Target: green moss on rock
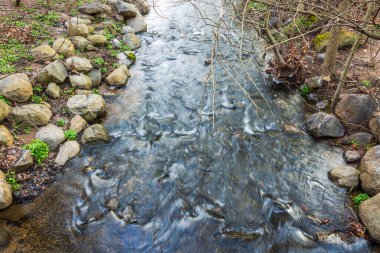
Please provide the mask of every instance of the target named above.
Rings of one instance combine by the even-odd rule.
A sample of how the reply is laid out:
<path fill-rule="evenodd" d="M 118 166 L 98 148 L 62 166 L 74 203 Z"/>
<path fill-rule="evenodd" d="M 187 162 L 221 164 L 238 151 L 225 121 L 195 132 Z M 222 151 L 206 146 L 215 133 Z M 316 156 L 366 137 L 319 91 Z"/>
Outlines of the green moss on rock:
<path fill-rule="evenodd" d="M 356 35 L 352 32 L 347 30 L 342 30 L 339 35 L 338 44 L 338 48 L 341 49 L 347 48 L 352 46 L 354 43 Z M 316 37 L 313 41 L 314 47 L 316 51 L 320 52 L 325 51 L 331 35 L 331 32 L 326 32 L 318 35 Z"/>

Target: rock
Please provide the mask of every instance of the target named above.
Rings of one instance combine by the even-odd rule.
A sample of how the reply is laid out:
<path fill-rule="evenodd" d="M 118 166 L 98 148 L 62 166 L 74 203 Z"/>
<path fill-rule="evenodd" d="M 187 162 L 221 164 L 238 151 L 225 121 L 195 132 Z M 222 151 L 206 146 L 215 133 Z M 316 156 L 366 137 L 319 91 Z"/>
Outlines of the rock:
<path fill-rule="evenodd" d="M 123 22 L 125 20 L 124 17 L 118 14 L 116 14 L 115 17 L 116 20 L 119 21 Z"/>
<path fill-rule="evenodd" d="M 121 65 L 110 74 L 106 79 L 109 85 L 120 86 L 126 85 L 127 81 L 129 77 L 129 73 L 128 69 L 125 65 Z"/>
<path fill-rule="evenodd" d="M 21 153 L 21 155 L 15 163 L 11 166 L 11 170 L 15 171 L 17 173 L 23 172 L 24 171 L 32 166 L 33 166 L 33 158 L 31 153 L 30 150 L 23 150 Z"/>
<path fill-rule="evenodd" d="M 68 76 L 68 72 L 65 66 L 59 61 L 54 61 L 43 68 L 37 76 L 36 78 L 37 82 L 42 83 L 48 83 L 52 82 L 59 83 L 63 83 L 64 81 Z"/>
<path fill-rule="evenodd" d="M 122 1 L 118 1 L 116 4 L 116 9 L 118 14 L 128 19 L 128 18 L 132 18 L 136 17 L 136 15 L 140 12 L 134 4 L 127 3 Z"/>
<path fill-rule="evenodd" d="M 4 248 L 8 247 L 9 243 L 11 239 L 11 236 L 10 235 L 4 228 L 0 227 L 0 248 L 6 249 Z"/>
<path fill-rule="evenodd" d="M 85 129 L 82 136 L 81 141 L 83 144 L 92 143 L 108 142 L 110 139 L 110 137 L 108 131 L 103 125 L 99 124 L 94 124 Z"/>
<path fill-rule="evenodd" d="M 379 193 L 380 191 L 380 146 L 378 145 L 368 150 L 366 154 L 364 156 L 361 161 L 361 166 L 360 164 L 361 171 L 360 175 L 361 185 L 364 191 L 370 195 L 375 195 Z"/>
<path fill-rule="evenodd" d="M 135 61 L 131 59 L 125 54 L 121 52 L 117 54 L 116 58 L 118 59 L 118 63 L 121 65 L 127 65 L 125 66 L 129 67 L 134 64 Z"/>
<path fill-rule="evenodd" d="M 323 63 L 325 58 L 325 55 L 327 54 L 323 53 L 318 53 L 317 56 L 317 60 L 319 63 Z"/>
<path fill-rule="evenodd" d="M 73 56 L 75 52 L 75 48 L 73 44 L 69 39 L 65 38 L 57 38 L 59 39 L 55 40 L 52 46 L 53 50 L 54 50 L 58 53 L 62 53 L 64 56 L 68 57 Z"/>
<path fill-rule="evenodd" d="M 67 58 L 65 62 L 69 69 L 70 70 L 72 70 L 80 72 L 87 72 L 91 70 L 93 68 L 91 63 L 88 59 L 77 57 L 74 56 L 74 57 Z"/>
<path fill-rule="evenodd" d="M 94 94 L 93 91 L 90 90 L 76 89 L 75 92 L 76 95 L 85 95 Z"/>
<path fill-rule="evenodd" d="M 32 85 L 27 75 L 26 75 L 22 73 L 17 73 L 8 76 L 0 80 L 0 94 L 16 102 L 25 102 L 29 100 L 33 93 L 32 89 Z"/>
<path fill-rule="evenodd" d="M 140 47 L 141 47 L 141 41 L 135 34 L 129 33 L 123 36 L 123 40 L 124 44 L 128 46 L 131 50 L 134 50 Z"/>
<path fill-rule="evenodd" d="M 306 97 L 309 102 L 313 102 L 314 103 L 318 102 L 318 96 L 314 93 L 310 93 L 306 95 Z"/>
<path fill-rule="evenodd" d="M 87 19 L 91 21 L 94 21 L 95 19 L 96 18 L 91 15 L 82 13 L 80 13 L 76 16 L 79 18 L 83 19 Z"/>
<path fill-rule="evenodd" d="M 361 157 L 361 155 L 355 150 L 347 150 L 343 153 L 343 157 L 344 159 L 347 163 L 355 163 L 359 161 L 360 161 Z"/>
<path fill-rule="evenodd" d="M 313 89 L 317 89 L 321 87 L 322 87 L 322 77 L 318 76 L 316 76 L 311 78 L 310 78 L 305 81 L 305 83 L 309 88 Z"/>
<path fill-rule="evenodd" d="M 91 71 L 86 74 L 90 79 L 92 83 L 92 87 L 98 87 L 100 85 L 102 78 L 102 74 L 100 69 L 92 69 Z"/>
<path fill-rule="evenodd" d="M 97 118 L 99 116 L 104 113 L 105 109 L 105 102 L 103 98 L 99 95 L 95 94 L 92 94 L 88 95 L 76 95 L 69 98 L 67 102 L 67 105 L 69 112 L 73 114 L 82 116 L 87 122 L 91 122 Z"/>
<path fill-rule="evenodd" d="M 125 34 L 126 34 L 130 33 L 135 34 L 135 30 L 131 27 L 129 26 L 123 26 L 122 29 L 122 33 Z"/>
<path fill-rule="evenodd" d="M 127 1 L 135 5 L 136 5 L 136 6 L 141 14 L 144 15 L 148 14 L 150 10 L 150 6 L 148 2 L 145 0 L 129 0 Z"/>
<path fill-rule="evenodd" d="M 123 45 L 120 40 L 119 40 L 116 38 L 115 38 L 111 40 L 111 46 L 112 44 L 113 48 L 117 48 L 120 49 L 124 46 Z"/>
<path fill-rule="evenodd" d="M 11 133 L 10 132 L 4 125 L 0 125 L 0 146 L 12 146 L 14 141 L 14 139 Z"/>
<path fill-rule="evenodd" d="M 52 124 L 49 124 L 39 129 L 35 136 L 37 138 L 45 142 L 49 145 L 50 149 L 51 150 L 55 150 L 59 145 L 65 141 L 65 137 L 64 133 L 62 129 Z"/>
<path fill-rule="evenodd" d="M 369 120 L 378 107 L 376 102 L 371 96 L 364 94 L 347 94 L 349 95 L 344 95 L 342 99 L 338 103 L 335 109 L 336 115 L 342 120 L 344 125 L 348 128 L 352 130 L 358 129 L 363 124 L 369 121 Z"/>
<path fill-rule="evenodd" d="M 94 45 L 88 40 L 86 38 L 79 36 L 75 36 L 71 38 L 73 43 L 76 46 L 74 47 L 84 51 L 94 51 L 95 49 Z"/>
<path fill-rule="evenodd" d="M 334 116 L 323 112 L 319 112 L 310 116 L 306 122 L 307 130 L 317 137 L 342 137 L 344 134 L 344 129 L 342 125 L 338 119 Z"/>
<path fill-rule="evenodd" d="M 72 87 L 76 88 L 85 89 L 91 89 L 92 85 L 91 79 L 86 75 L 81 73 L 77 75 L 71 75 L 69 76 L 70 82 Z"/>
<path fill-rule="evenodd" d="M 4 120 L 8 115 L 11 110 L 11 107 L 7 104 L 1 100 L 0 101 L 0 122 Z"/>
<path fill-rule="evenodd" d="M 98 13 L 97 15 L 96 13 L 96 18 L 106 20 L 104 19 L 109 19 L 109 20 L 113 18 L 108 15 L 104 13 Z"/>
<path fill-rule="evenodd" d="M 380 142 L 380 115 L 376 115 L 375 117 L 371 119 L 369 123 L 369 127 L 372 132 L 375 136 L 378 142 Z"/>
<path fill-rule="evenodd" d="M 78 155 L 80 151 L 80 146 L 78 142 L 74 141 L 67 141 L 61 146 L 57 155 L 55 159 L 55 163 L 61 166 L 65 165 L 67 161 L 68 161 Z"/>
<path fill-rule="evenodd" d="M 58 55 L 55 50 L 54 50 L 48 45 L 41 45 L 37 47 L 32 49 L 31 52 L 32 56 L 36 59 L 51 61 L 50 60 L 58 59 Z"/>
<path fill-rule="evenodd" d="M 321 110 L 325 110 L 327 108 L 328 104 L 328 100 L 323 100 L 319 102 L 315 105 L 317 109 Z"/>
<path fill-rule="evenodd" d="M 107 5 L 99 3 L 87 3 L 79 7 L 79 11 L 83 13 L 91 15 L 101 13 L 105 13 L 111 16 L 112 12 L 111 8 Z"/>
<path fill-rule="evenodd" d="M 107 40 L 105 36 L 98 34 L 94 34 L 96 35 L 91 35 L 86 38 L 94 45 L 97 46 L 99 46 L 107 44 Z"/>
<path fill-rule="evenodd" d="M 87 125 L 87 123 L 85 119 L 84 119 L 79 115 L 75 115 L 71 120 L 69 124 L 69 128 L 70 130 L 74 130 L 78 133 L 82 132 L 85 128 Z"/>
<path fill-rule="evenodd" d="M 1 180 L 0 181 L 0 210 L 4 209 L 12 204 L 12 192 L 11 185 L 10 185 L 6 182 L 7 181 L 3 179 Z M 5 176 L 3 172 L 1 170 L 0 173 L 2 176 L 2 178 L 5 178 Z"/>
<path fill-rule="evenodd" d="M 28 104 L 26 105 L 19 106 L 17 107 L 13 107 L 9 115 L 9 117 L 15 121 L 16 123 L 20 123 L 24 126 L 41 126 L 46 125 L 49 121 L 52 115 L 52 113 L 49 108 L 42 104 Z"/>
<path fill-rule="evenodd" d="M 117 199 L 115 198 L 113 198 L 109 200 L 106 204 L 107 208 L 111 210 L 117 210 L 118 205 L 119 203 Z"/>
<path fill-rule="evenodd" d="M 366 200 L 359 205 L 359 215 L 361 220 L 367 229 L 371 237 L 378 243 L 380 243 L 380 218 L 379 220 L 380 214 L 380 194 L 377 194 L 377 195 L 367 200 Z"/>
<path fill-rule="evenodd" d="M 56 99 L 60 97 L 61 88 L 60 90 L 60 88 L 56 83 L 50 82 L 47 87 L 45 91 L 46 94 L 50 97 Z"/>
<path fill-rule="evenodd" d="M 84 24 L 69 23 L 69 24 L 67 28 L 68 34 L 70 36 L 79 36 L 86 37 L 88 36 L 90 32 L 88 26 Z"/>
<path fill-rule="evenodd" d="M 352 189 L 350 188 L 356 188 L 359 184 L 359 171 L 352 167 L 348 166 L 338 166 L 329 171 L 329 177 L 331 180 L 335 182 L 341 187 Z"/>
<path fill-rule="evenodd" d="M 78 17 L 72 17 L 67 21 L 65 22 L 65 26 L 67 27 L 71 24 L 83 24 L 87 25 L 91 24 L 91 20 L 87 19 L 85 19 Z"/>
<path fill-rule="evenodd" d="M 136 33 L 145 32 L 147 31 L 147 25 L 145 21 L 144 20 L 143 16 L 139 13 L 134 18 L 130 19 L 127 20 L 127 25 L 131 27 Z"/>
<path fill-rule="evenodd" d="M 338 47 L 339 49 L 350 48 L 353 44 L 356 38 L 355 33 L 347 30 L 341 30 L 338 41 Z M 320 52 L 325 51 L 328 43 L 329 43 L 329 39 L 331 35 L 331 32 L 324 32 L 326 33 L 319 34 L 313 41 L 314 46 L 316 50 L 316 51 Z"/>
<path fill-rule="evenodd" d="M 360 146 L 364 147 L 372 143 L 373 137 L 373 135 L 369 133 L 363 132 L 359 132 L 357 133 L 352 134 L 349 136 L 349 140 L 352 141 L 357 142 Z"/>

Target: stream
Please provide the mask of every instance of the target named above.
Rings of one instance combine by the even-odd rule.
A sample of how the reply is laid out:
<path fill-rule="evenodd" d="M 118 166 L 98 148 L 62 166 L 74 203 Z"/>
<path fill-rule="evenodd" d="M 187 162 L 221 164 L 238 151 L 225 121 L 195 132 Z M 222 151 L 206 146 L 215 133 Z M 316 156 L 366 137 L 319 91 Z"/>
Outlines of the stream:
<path fill-rule="evenodd" d="M 213 27 L 205 25 L 205 21 L 190 4 L 173 3 L 168 0 L 158 0 L 154 9 L 145 17 L 149 32 L 140 35 L 143 43 L 137 54 L 137 62 L 131 69 L 132 77 L 125 88 L 119 90 L 116 98 L 107 98 L 107 116 L 104 121 L 113 139 L 109 144 L 84 147 L 80 156 L 70 162 L 49 189 L 31 203 L 14 205 L 0 213 L 0 222 L 13 236 L 7 252 L 249 252 L 380 252 L 365 239 L 349 238 L 348 242 L 332 239 L 324 241 L 317 240 L 317 235 L 347 231 L 356 218 L 354 212 L 347 204 L 346 190 L 339 188 L 329 181 L 327 174 L 332 167 L 344 163 L 339 150 L 322 141 L 318 143 L 304 132 L 304 113 L 303 102 L 297 93 L 273 91 L 273 85 L 260 73 L 260 42 L 246 37 L 241 46 L 257 53 L 239 52 L 240 28 L 220 31 L 215 61 L 210 64 L 214 41 Z M 210 1 L 198 5 L 199 10 L 213 17 L 219 17 L 219 1 Z M 206 87 L 205 81 L 212 68 L 212 74 Z"/>

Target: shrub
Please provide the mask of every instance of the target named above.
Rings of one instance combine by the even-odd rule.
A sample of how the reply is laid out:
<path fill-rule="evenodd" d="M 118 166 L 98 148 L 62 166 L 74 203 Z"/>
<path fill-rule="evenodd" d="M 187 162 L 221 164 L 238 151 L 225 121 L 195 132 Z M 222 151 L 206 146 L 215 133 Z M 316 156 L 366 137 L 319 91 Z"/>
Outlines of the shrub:
<path fill-rule="evenodd" d="M 64 133 L 66 139 L 72 141 L 77 139 L 77 132 L 74 130 L 66 130 Z"/>
<path fill-rule="evenodd" d="M 370 198 L 371 197 L 367 194 L 365 193 L 361 193 L 357 195 L 352 198 L 352 200 L 355 206 L 359 206 L 361 203 Z"/>
<path fill-rule="evenodd" d="M 15 172 L 13 171 L 8 171 L 8 173 L 6 173 L 6 180 L 8 184 L 10 184 L 13 191 L 18 191 L 20 189 L 20 185 L 17 181 L 17 177 Z"/>
<path fill-rule="evenodd" d="M 49 146 L 44 142 L 39 139 L 34 139 L 31 143 L 24 146 L 24 149 L 30 150 L 32 155 L 35 159 L 36 161 L 39 165 L 43 163 L 46 158 L 48 157 L 49 153 Z"/>

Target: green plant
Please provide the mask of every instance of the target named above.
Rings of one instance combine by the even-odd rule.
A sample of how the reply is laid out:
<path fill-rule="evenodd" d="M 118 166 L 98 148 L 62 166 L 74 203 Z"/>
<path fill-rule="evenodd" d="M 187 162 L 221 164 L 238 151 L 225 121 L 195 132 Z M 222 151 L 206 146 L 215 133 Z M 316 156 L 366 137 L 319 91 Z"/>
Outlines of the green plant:
<path fill-rule="evenodd" d="M 358 148 L 360 143 L 358 143 L 360 142 L 356 140 L 352 140 L 350 141 L 351 145 L 355 148 Z"/>
<path fill-rule="evenodd" d="M 371 81 L 369 80 L 362 80 L 361 83 L 362 85 L 368 88 L 372 87 L 371 86 Z"/>
<path fill-rule="evenodd" d="M 96 59 L 95 57 L 92 61 L 94 65 L 98 66 L 102 66 L 107 62 L 101 57 L 97 57 Z"/>
<path fill-rule="evenodd" d="M 68 88 L 64 90 L 63 93 L 63 94 L 68 95 L 73 95 L 75 92 L 75 88 Z"/>
<path fill-rule="evenodd" d="M 93 93 L 99 95 L 100 93 L 99 89 L 93 89 L 93 91 L 92 89 Z"/>
<path fill-rule="evenodd" d="M 136 55 L 132 52 L 127 52 L 126 54 L 128 58 L 134 61 L 135 63 L 136 59 Z"/>
<path fill-rule="evenodd" d="M 311 93 L 311 89 L 306 85 L 303 85 L 302 87 L 301 85 L 300 92 L 302 95 L 306 95 Z"/>
<path fill-rule="evenodd" d="M 66 130 L 64 133 L 66 139 L 72 141 L 76 140 L 77 138 L 77 132 L 74 130 L 73 130 L 69 129 L 71 130 Z"/>
<path fill-rule="evenodd" d="M 252 10 L 261 11 L 266 9 L 266 5 L 264 4 L 253 1 L 250 1 L 247 7 L 249 9 L 247 10 Z"/>
<path fill-rule="evenodd" d="M 40 86 L 34 86 L 33 89 L 34 92 L 41 93 L 43 90 L 44 89 Z"/>
<path fill-rule="evenodd" d="M 6 180 L 8 184 L 10 184 L 11 187 L 13 191 L 18 191 L 20 189 L 20 185 L 17 181 L 17 176 L 15 172 L 16 171 L 8 171 L 6 174 Z"/>
<path fill-rule="evenodd" d="M 4 102 L 5 103 L 10 106 L 11 104 L 11 102 L 5 97 L 1 95 L 0 96 L 0 100 Z"/>
<path fill-rule="evenodd" d="M 102 73 L 107 73 L 108 71 L 109 70 L 105 67 L 101 68 L 101 70 Z"/>
<path fill-rule="evenodd" d="M 367 144 L 365 147 L 365 151 L 367 151 L 376 145 L 375 143 L 369 143 L 371 144 Z"/>
<path fill-rule="evenodd" d="M 25 71 L 29 71 L 29 72 L 34 70 L 33 67 L 27 66 L 26 68 L 25 66 Z"/>
<path fill-rule="evenodd" d="M 39 104 L 43 101 L 42 97 L 37 95 L 32 95 L 31 101 L 34 103 Z"/>
<path fill-rule="evenodd" d="M 118 63 L 113 63 L 112 66 L 113 68 L 117 68 L 121 65 Z"/>
<path fill-rule="evenodd" d="M 25 127 L 24 129 L 24 133 L 29 134 L 31 131 L 31 127 Z"/>
<path fill-rule="evenodd" d="M 22 60 L 25 59 L 29 59 L 27 58 L 31 56 L 30 55 L 27 48 L 25 47 L 25 43 L 22 43 L 15 39 L 10 39 L 6 42 L 2 43 L 0 43 L 0 74 L 9 74 L 13 73 L 17 71 L 16 64 Z"/>
<path fill-rule="evenodd" d="M 365 193 L 361 193 L 357 195 L 353 197 L 352 196 L 352 200 L 355 206 L 359 206 L 361 203 L 370 198 L 371 197 L 367 194 Z"/>
<path fill-rule="evenodd" d="M 63 119 L 59 119 L 56 121 L 56 125 L 60 127 L 64 127 L 65 125 L 65 120 Z"/>
<path fill-rule="evenodd" d="M 49 153 L 49 148 L 48 144 L 36 138 L 37 139 L 33 139 L 31 143 L 26 145 L 24 145 L 24 149 L 30 150 L 31 153 L 34 158 L 39 165 L 43 163 L 46 158 L 48 157 Z"/>

